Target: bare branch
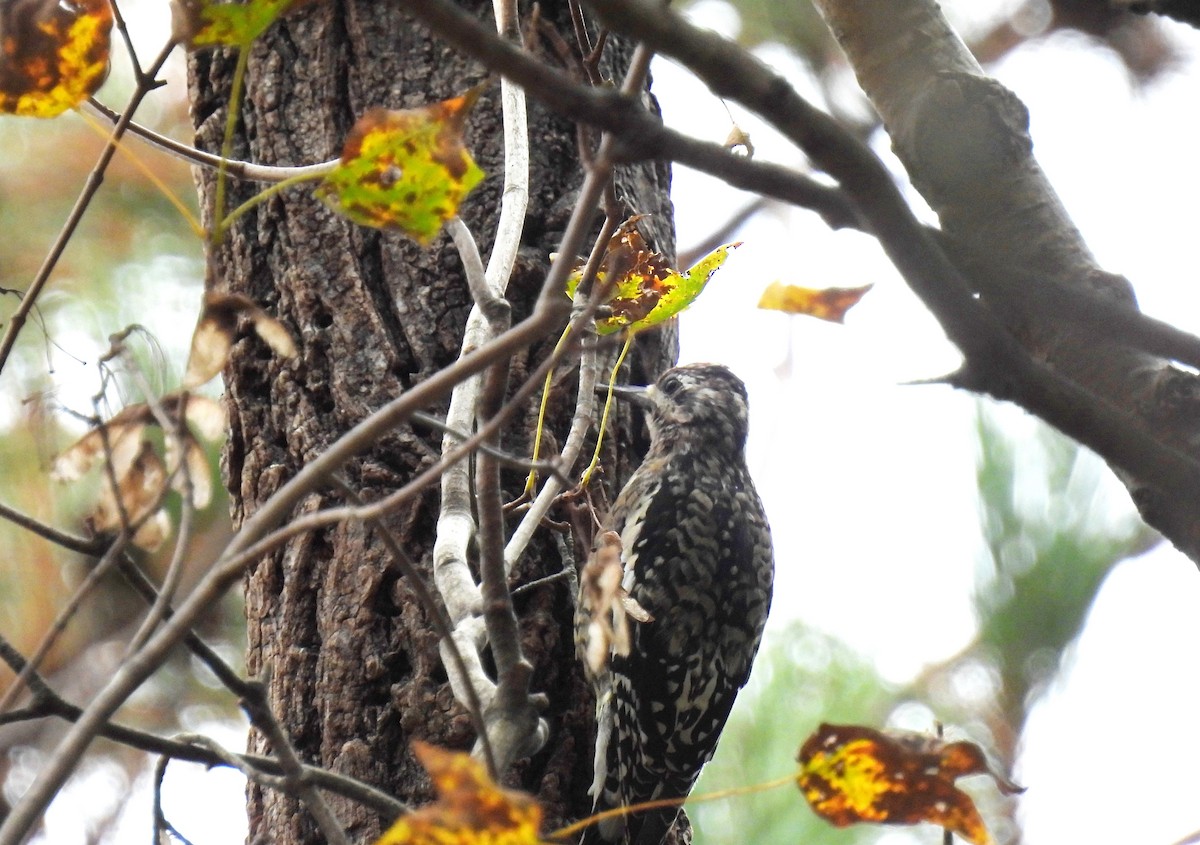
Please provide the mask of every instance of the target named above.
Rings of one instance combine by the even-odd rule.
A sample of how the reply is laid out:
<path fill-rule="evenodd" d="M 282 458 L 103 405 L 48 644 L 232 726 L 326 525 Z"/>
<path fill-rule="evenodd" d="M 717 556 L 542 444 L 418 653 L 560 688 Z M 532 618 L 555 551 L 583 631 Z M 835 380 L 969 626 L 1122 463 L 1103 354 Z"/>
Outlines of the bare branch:
<path fill-rule="evenodd" d="M 619 161 L 635 161 L 653 158 L 668 159 L 721 178 L 730 185 L 769 196 L 818 212 L 832 228 L 864 226 L 842 190 L 820 183 L 792 169 L 739 156 L 719 144 L 699 141 L 664 127 L 660 119 L 640 106 L 638 100 L 604 88 L 592 88 L 576 83 L 499 38 L 458 6 L 445 0 L 410 0 L 403 9 L 421 19 L 449 42 L 520 85 L 529 93 L 567 117 L 596 125 L 617 135 L 612 155 Z"/>
<path fill-rule="evenodd" d="M 221 758 L 202 748 L 117 724 L 105 723 L 99 735 L 130 747 L 179 760 L 208 766 L 225 765 Z M 319 767 L 305 765 L 305 776 L 322 789 L 346 797 L 389 817 L 394 817 L 408 811 L 407 805 L 375 787 Z M 0 717 L 0 725 L 33 719 L 52 717 L 70 721 L 78 719 L 82 710 L 59 697 L 46 683 L 40 674 L 34 672 L 29 675 L 28 684 L 34 695 L 34 703 L 22 711 L 12 711 Z M 239 754 L 237 760 L 266 774 L 280 775 L 282 771 L 276 759 L 259 755 Z M 0 658 L 14 671 L 21 671 L 28 663 L 0 634 Z"/>
<path fill-rule="evenodd" d="M 283 775 L 283 788 L 296 794 L 312 815 L 327 842 L 331 845 L 350 845 L 343 827 L 325 800 L 305 774 L 305 768 L 287 733 L 280 724 L 269 704 L 265 681 L 247 683 L 244 687 L 248 694 L 243 696 L 242 704 L 252 722 L 264 735 L 279 760 Z"/>
<path fill-rule="evenodd" d="M 163 48 L 146 74 L 141 76 L 121 118 L 115 126 L 109 140 L 89 175 L 74 206 L 42 264 L 11 317 L 5 333 L 0 339 L 0 371 L 2 371 L 30 312 L 103 181 L 104 175 L 121 139 L 143 99 L 157 84 L 154 80 L 176 45 L 171 39 Z"/>
<path fill-rule="evenodd" d="M 190 164 L 216 170 L 223 166 L 229 176 L 240 180 L 274 183 L 300 178 L 314 178 L 329 172 L 339 163 L 340 159 L 334 159 L 310 165 L 296 166 L 272 166 L 223 158 L 219 155 L 207 152 L 155 132 L 130 120 L 127 131 L 158 150 Z M 84 110 L 91 114 L 115 125 L 120 121 L 121 115 L 113 111 L 93 97 L 84 104 Z"/>
<path fill-rule="evenodd" d="M 76 536 L 47 525 L 0 502 L 0 517 L 68 550 L 89 556 L 99 556 L 104 553 L 106 542 L 102 539 L 87 539 Z"/>
<path fill-rule="evenodd" d="M 1103 456 L 1138 482 L 1132 492 L 1144 517 L 1194 560 L 1200 560 L 1200 527 L 1187 503 L 1200 501 L 1200 462 L 1176 447 L 1158 441 L 1135 416 L 1033 359 L 969 286 L 926 228 L 918 222 L 879 159 L 850 133 L 801 98 L 785 80 L 741 48 L 713 32 L 698 29 L 672 10 L 638 0 L 607 0 L 594 4 L 604 20 L 617 31 L 631 32 L 688 67 L 720 95 L 739 102 L 764 117 L 806 152 L 811 160 L 836 179 L 853 198 L 869 230 L 874 233 L 901 274 L 940 321 L 954 343 L 965 353 L 967 363 L 957 385 L 1018 403 Z"/>

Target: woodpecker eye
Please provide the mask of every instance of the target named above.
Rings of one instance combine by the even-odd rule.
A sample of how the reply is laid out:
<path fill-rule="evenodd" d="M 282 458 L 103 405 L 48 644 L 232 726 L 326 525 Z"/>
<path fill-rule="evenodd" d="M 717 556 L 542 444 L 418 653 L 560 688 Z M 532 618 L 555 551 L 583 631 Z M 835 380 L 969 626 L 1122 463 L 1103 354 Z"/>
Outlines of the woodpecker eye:
<path fill-rule="evenodd" d="M 658 389 L 665 395 L 672 398 L 683 387 L 683 379 L 677 374 L 670 374 L 661 380 L 658 385 Z"/>

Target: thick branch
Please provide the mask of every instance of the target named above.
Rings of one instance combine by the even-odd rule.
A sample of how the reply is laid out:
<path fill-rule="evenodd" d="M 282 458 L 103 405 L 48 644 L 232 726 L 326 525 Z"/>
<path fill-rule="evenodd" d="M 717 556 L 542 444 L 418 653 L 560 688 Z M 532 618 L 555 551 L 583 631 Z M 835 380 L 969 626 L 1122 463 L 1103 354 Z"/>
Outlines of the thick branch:
<path fill-rule="evenodd" d="M 828 116 L 806 103 L 785 80 L 742 49 L 718 35 L 693 26 L 673 11 L 639 0 L 605 0 L 594 4 L 606 24 L 616 30 L 633 34 L 690 68 L 718 94 L 736 100 L 765 118 L 805 151 L 813 162 L 839 181 L 859 207 L 862 216 L 900 272 L 939 320 L 968 359 L 961 385 L 1020 404 L 1104 456 L 1114 466 L 1142 483 L 1133 490 L 1144 517 L 1193 559 L 1200 562 L 1200 527 L 1189 504 L 1200 500 L 1200 465 L 1181 449 L 1156 439 L 1133 413 L 1081 387 L 1077 382 L 1035 361 L 990 310 L 981 303 L 928 231 L 917 221 L 883 165 L 874 154 Z"/>

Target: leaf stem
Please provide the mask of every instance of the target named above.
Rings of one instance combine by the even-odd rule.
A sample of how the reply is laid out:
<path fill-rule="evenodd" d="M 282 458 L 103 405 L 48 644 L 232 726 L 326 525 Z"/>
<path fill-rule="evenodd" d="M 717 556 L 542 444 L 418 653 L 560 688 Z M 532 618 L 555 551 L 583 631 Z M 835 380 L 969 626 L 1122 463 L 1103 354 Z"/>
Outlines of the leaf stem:
<path fill-rule="evenodd" d="M 550 839 L 566 839 L 586 828 L 605 820 L 655 809 L 660 809 L 715 801 L 730 797 L 767 791 L 795 782 L 796 775 L 788 775 L 765 782 L 720 790 L 683 798 L 665 798 L 614 808 L 600 812 L 557 830 L 548 835 Z"/>
<path fill-rule="evenodd" d="M 239 47 L 232 83 L 221 152 L 222 160 L 218 167 L 214 198 L 213 218 L 215 222 L 211 241 L 214 246 L 220 243 L 227 228 L 227 221 L 223 218 L 227 175 L 225 162 L 231 158 L 233 137 L 239 115 L 248 61 L 248 44 Z"/>
<path fill-rule="evenodd" d="M 527 477 L 526 484 L 522 495 L 532 499 L 536 491 L 538 476 L 537 466 L 539 459 L 545 423 L 545 418 L 554 371 L 552 367 L 546 374 L 535 431 L 531 462 L 533 464 Z M 558 356 L 569 337 L 572 325 L 568 323 L 558 341 L 552 353 L 552 357 Z"/>
<path fill-rule="evenodd" d="M 300 173 L 269 186 L 242 203 L 222 219 L 216 230 L 214 237 L 215 242 L 220 242 L 230 227 L 242 216 L 260 204 L 287 189 L 305 182 L 314 181 L 323 178 L 324 173 L 308 171 Z"/>
<path fill-rule="evenodd" d="M 581 476 L 581 486 L 587 486 L 599 463 L 607 421 L 613 401 L 616 382 L 620 369 L 631 347 L 635 332 L 629 330 L 626 334 L 626 340 L 613 366 L 609 381 L 605 404 L 601 416 L 596 445 L 591 462 Z"/>

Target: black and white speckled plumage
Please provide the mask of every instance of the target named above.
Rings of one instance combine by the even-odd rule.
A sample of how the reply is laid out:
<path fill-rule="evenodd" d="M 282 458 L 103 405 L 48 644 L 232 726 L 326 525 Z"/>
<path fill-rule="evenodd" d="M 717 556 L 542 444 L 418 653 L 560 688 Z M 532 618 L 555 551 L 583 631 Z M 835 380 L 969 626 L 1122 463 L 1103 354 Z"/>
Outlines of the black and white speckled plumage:
<path fill-rule="evenodd" d="M 624 588 L 654 619 L 647 623 L 632 622 L 632 653 L 627 657 L 613 655 L 607 671 L 596 679 L 598 733 L 593 790 L 596 811 L 658 798 L 686 796 L 712 754 L 736 696 L 749 674 L 769 609 L 772 591 L 773 561 L 769 527 L 744 459 L 748 414 L 745 385 L 725 367 L 707 364 L 678 367 L 667 372 L 638 401 L 649 407 L 652 445 L 645 459 L 616 500 L 607 523 L 621 536 L 625 565 Z M 587 828 L 582 843 L 610 842 L 625 845 L 660 845 L 675 819 L 677 810 L 635 814 Z"/>

